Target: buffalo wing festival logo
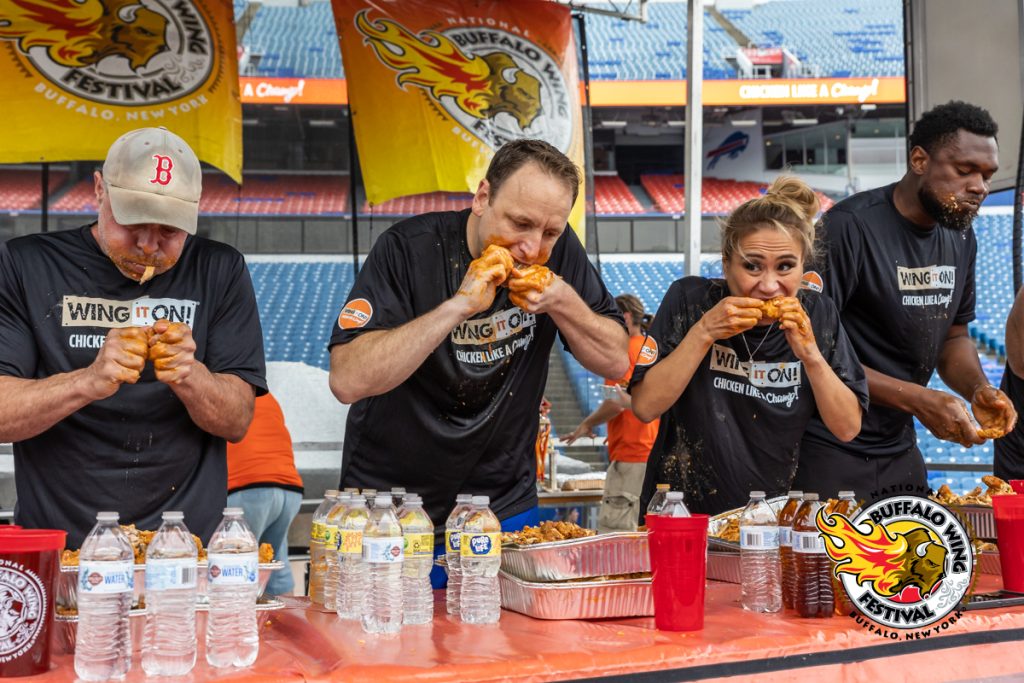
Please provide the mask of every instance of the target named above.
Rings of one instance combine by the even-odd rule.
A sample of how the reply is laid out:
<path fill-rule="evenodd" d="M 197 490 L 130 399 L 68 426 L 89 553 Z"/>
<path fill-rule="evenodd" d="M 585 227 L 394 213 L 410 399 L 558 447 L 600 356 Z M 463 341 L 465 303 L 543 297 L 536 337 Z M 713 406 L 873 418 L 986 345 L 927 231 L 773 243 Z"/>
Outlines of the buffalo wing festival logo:
<path fill-rule="evenodd" d="M 48 611 L 46 591 L 39 576 L 33 571 L 22 565 L 9 560 L 0 560 L 0 663 L 12 661 L 24 655 L 36 643 Z"/>
<path fill-rule="evenodd" d="M 860 615 L 857 621 L 882 637 L 893 639 L 912 639 L 938 634 L 960 619 L 959 607 L 971 585 L 973 558 L 969 534 L 960 521 L 943 507 L 926 499 L 913 496 L 896 496 L 875 503 L 861 511 L 852 521 L 841 514 L 818 511 L 817 524 L 825 542 L 826 551 L 835 564 L 834 572 Z"/>
<path fill-rule="evenodd" d="M 457 26 L 443 31 L 423 30 L 418 35 L 393 20 L 382 18 L 371 20 L 366 9 L 356 15 L 354 23 L 381 63 L 398 72 L 396 83 L 402 90 L 408 85 L 420 86 L 434 104 L 478 140 L 494 150 L 513 138 L 532 137 L 543 139 L 564 153 L 568 152 L 572 136 L 571 98 L 559 66 L 546 51 L 526 37 L 528 33 L 513 27 L 502 28 Z"/>
<path fill-rule="evenodd" d="M 191 0 L 0 0 L 0 38 L 13 41 L 18 53 L 28 60 L 38 73 L 53 84 L 82 98 L 110 105 L 140 106 L 160 104 L 181 98 L 197 90 L 211 78 L 214 62 L 214 43 L 210 26 Z"/>

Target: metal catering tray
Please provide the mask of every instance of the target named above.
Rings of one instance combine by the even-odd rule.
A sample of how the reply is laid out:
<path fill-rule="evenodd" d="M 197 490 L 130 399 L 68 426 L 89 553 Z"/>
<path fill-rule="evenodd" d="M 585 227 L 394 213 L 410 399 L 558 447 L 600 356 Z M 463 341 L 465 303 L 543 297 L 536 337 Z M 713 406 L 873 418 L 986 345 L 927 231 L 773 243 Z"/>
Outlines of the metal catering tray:
<path fill-rule="evenodd" d="M 73 654 L 75 649 L 77 632 L 78 616 L 57 614 L 54 618 L 51 637 L 51 643 L 58 654 Z M 132 651 L 136 654 L 141 652 L 144 638 L 146 615 L 146 609 L 131 609 L 129 616 L 129 621 L 131 636 Z M 257 615 L 258 631 L 262 631 L 268 620 L 262 618 L 263 613 L 280 609 L 285 606 L 283 601 L 273 598 L 268 600 L 257 603 Z M 208 605 L 197 603 L 196 614 L 196 623 L 197 635 L 205 632 L 206 621 L 208 613 Z"/>
<path fill-rule="evenodd" d="M 717 534 L 727 526 L 731 518 L 739 517 L 744 508 L 737 508 L 720 513 L 709 518 L 708 533 L 709 548 L 724 551 L 738 552 L 740 548 L 738 541 L 729 541 L 718 538 Z M 778 515 L 787 499 L 786 495 L 767 499 L 768 503 Z"/>
<path fill-rule="evenodd" d="M 57 581 L 55 592 L 55 604 L 60 607 L 70 609 L 77 609 L 77 596 L 78 566 L 62 566 Z M 259 590 L 261 596 L 272 573 L 283 567 L 283 562 L 278 560 L 267 563 L 258 563 L 259 572 L 258 578 Z M 145 584 L 145 565 L 136 565 L 135 567 L 133 604 L 138 604 L 144 594 Z M 201 601 L 205 600 L 207 576 L 207 564 L 204 560 L 198 564 L 197 583 L 197 593 Z"/>
<path fill-rule="evenodd" d="M 650 616 L 654 614 L 653 597 L 650 578 L 606 581 L 588 581 L 561 583 L 539 583 L 523 581 L 501 570 L 498 575 L 501 594 L 502 607 L 534 618 L 559 620 L 572 619 L 593 619 Z"/>
<path fill-rule="evenodd" d="M 726 552 L 709 549 L 707 556 L 706 579 L 739 584 L 742 583 L 740 557 L 739 552 Z"/>
<path fill-rule="evenodd" d="M 651 572 L 646 532 L 615 532 L 583 538 L 521 546 L 512 544 L 501 546 L 501 571 L 524 581 L 535 582 L 563 581 L 603 576 Z"/>

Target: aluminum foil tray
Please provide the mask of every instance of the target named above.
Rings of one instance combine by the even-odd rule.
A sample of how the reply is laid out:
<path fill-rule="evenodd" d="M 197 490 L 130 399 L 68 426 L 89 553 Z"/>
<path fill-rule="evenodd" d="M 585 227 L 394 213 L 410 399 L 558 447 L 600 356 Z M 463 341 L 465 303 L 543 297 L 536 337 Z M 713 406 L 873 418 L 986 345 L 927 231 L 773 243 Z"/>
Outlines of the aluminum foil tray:
<path fill-rule="evenodd" d="M 724 552 L 709 549 L 707 556 L 706 579 L 741 584 L 741 571 L 740 556 L 738 552 Z"/>
<path fill-rule="evenodd" d="M 949 509 L 957 515 L 965 523 L 972 538 L 978 539 L 995 540 L 997 536 L 996 527 L 992 508 L 983 506 L 950 506 Z"/>
<path fill-rule="evenodd" d="M 502 546 L 501 565 L 502 571 L 521 580 L 531 582 L 548 582 L 616 575 L 651 572 L 646 532 L 617 532 L 576 539 L 522 546 L 512 544 Z"/>
<path fill-rule="evenodd" d="M 539 583 L 523 581 L 502 571 L 498 574 L 503 607 L 534 618 L 555 620 L 619 618 L 654 615 L 654 606 L 650 579 L 639 579 L 604 581 L 588 581 L 561 583 Z"/>
<path fill-rule="evenodd" d="M 77 609 L 77 592 L 78 566 L 62 566 L 58 577 L 55 595 L 55 604 L 60 607 L 71 609 Z M 272 573 L 283 567 L 283 562 L 278 560 L 268 563 L 260 563 L 258 581 L 261 596 Z M 144 593 L 145 581 L 145 565 L 135 565 L 134 590 L 134 596 L 133 604 L 138 604 Z M 205 561 L 198 564 L 199 570 L 197 574 L 197 592 L 201 602 L 205 600 L 207 574 L 206 569 L 207 565 Z"/>
<path fill-rule="evenodd" d="M 56 614 L 52 627 L 51 643 L 58 654 L 73 654 L 75 649 L 78 619 L 78 615 L 64 615 Z M 137 654 L 141 652 L 144 638 L 146 609 L 132 609 L 129 620 L 133 653 Z M 268 600 L 257 603 L 258 630 L 262 631 L 267 619 L 260 618 L 262 613 L 282 609 L 285 605 L 283 601 L 273 598 Z M 208 606 L 197 604 L 196 617 L 196 626 L 198 634 L 204 633 L 208 611 Z"/>
<path fill-rule="evenodd" d="M 739 542 L 720 539 L 716 535 L 728 525 L 730 519 L 739 516 L 744 508 L 737 508 L 709 517 L 708 540 L 710 549 L 735 552 L 739 552 Z M 787 499 L 786 495 L 766 500 L 778 515 Z"/>

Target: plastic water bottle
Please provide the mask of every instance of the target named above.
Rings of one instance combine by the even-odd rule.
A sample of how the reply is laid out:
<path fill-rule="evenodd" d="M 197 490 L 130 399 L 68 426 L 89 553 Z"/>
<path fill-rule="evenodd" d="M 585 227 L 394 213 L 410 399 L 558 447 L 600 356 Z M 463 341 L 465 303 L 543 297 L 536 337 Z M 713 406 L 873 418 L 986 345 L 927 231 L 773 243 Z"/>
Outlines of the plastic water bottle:
<path fill-rule="evenodd" d="M 404 539 L 403 596 L 403 624 L 427 624 L 432 622 L 434 604 L 430 576 L 433 561 L 434 527 L 429 517 L 424 510 L 420 497 L 416 494 L 406 494 L 405 503 L 399 513 L 399 521 L 401 525 Z"/>
<path fill-rule="evenodd" d="M 142 668 L 148 676 L 183 676 L 195 666 L 197 648 L 195 618 L 196 604 L 197 548 L 183 520 L 184 513 L 168 511 L 162 514 L 163 522 L 148 546 L 146 554 L 145 593 L 147 614 L 142 657 Z"/>
<path fill-rule="evenodd" d="M 500 589 L 497 576 L 501 562 L 501 523 L 489 508 L 489 496 L 473 496 L 472 505 L 462 530 L 460 540 L 462 583 L 460 601 L 460 615 L 463 623 L 480 624 L 492 624 L 499 622 L 501 603 Z"/>
<path fill-rule="evenodd" d="M 123 678 L 131 668 L 131 637 L 129 625 L 129 614 L 134 591 L 134 555 L 129 540 L 118 524 L 119 516 L 118 512 L 98 512 L 97 522 L 85 540 L 80 553 L 78 591 L 79 618 L 74 660 L 75 672 L 79 679 L 93 681 Z"/>
<path fill-rule="evenodd" d="M 391 492 L 390 491 L 393 501 L 393 505 L 398 511 L 404 504 L 407 493 L 405 487 L 392 487 Z"/>
<path fill-rule="evenodd" d="M 783 603 L 785 609 L 794 609 L 795 591 L 796 587 L 792 548 L 792 524 L 802 500 L 803 491 L 790 490 L 787 499 L 780 512 L 778 518 L 781 574 Z"/>
<path fill-rule="evenodd" d="M 326 569 L 324 584 L 324 607 L 333 612 L 336 608 L 336 595 L 340 573 L 338 558 L 338 548 L 340 544 L 340 523 L 351 501 L 351 494 L 342 492 L 338 495 L 336 503 L 328 513 L 325 522 L 326 531 L 324 545 L 324 553 Z"/>
<path fill-rule="evenodd" d="M 668 492 L 666 496 L 665 504 L 662 509 L 658 514 L 665 517 L 689 517 L 690 514 L 683 501 L 683 492 Z"/>
<path fill-rule="evenodd" d="M 341 619 L 361 620 L 364 610 L 367 586 L 366 568 L 362 559 L 363 535 L 369 515 L 364 496 L 360 495 L 353 497 L 340 525 L 340 540 L 338 560 L 339 568 L 335 607 L 336 612 Z"/>
<path fill-rule="evenodd" d="M 363 560 L 367 567 L 369 589 L 367 605 L 362 617 L 362 628 L 366 633 L 395 634 L 401 629 L 403 619 L 402 580 L 404 559 L 403 542 L 403 531 L 393 508 L 391 494 L 381 493 L 376 496 L 374 506 L 363 534 Z"/>
<path fill-rule="evenodd" d="M 834 598 L 831 571 L 831 561 L 826 552 L 825 544 L 817 527 L 816 516 L 823 504 L 816 493 L 807 493 L 793 521 L 792 543 L 796 589 L 794 600 L 797 615 L 807 618 L 811 617 L 832 618 L 834 610 Z"/>
<path fill-rule="evenodd" d="M 445 543 L 446 564 L 448 579 L 446 591 L 446 609 L 448 614 L 459 615 L 462 577 L 461 567 L 460 542 L 461 531 L 471 507 L 472 495 L 468 494 L 459 494 L 456 499 L 456 505 L 446 520 Z"/>
<path fill-rule="evenodd" d="M 646 515 L 656 515 L 660 514 L 665 504 L 667 495 L 670 489 L 670 484 L 657 484 L 656 490 L 649 503 L 646 513 Z"/>
<path fill-rule="evenodd" d="M 323 500 L 314 513 L 312 520 L 310 543 L 309 597 L 313 603 L 323 604 L 324 600 L 323 588 L 327 570 L 324 550 L 326 534 L 326 516 L 337 502 L 338 490 L 331 489 L 326 491 Z"/>
<path fill-rule="evenodd" d="M 779 533 L 776 512 L 766 503 L 764 491 L 752 491 L 750 500 L 741 515 L 739 523 L 740 529 L 740 546 L 742 605 L 744 609 L 757 612 L 778 612 L 782 606 L 779 547 Z"/>
<path fill-rule="evenodd" d="M 206 657 L 209 664 L 215 667 L 247 667 L 253 664 L 258 654 L 259 644 L 257 625 L 256 603 L 258 595 L 258 565 L 257 542 L 253 533 L 245 521 L 242 509 L 229 507 L 224 509 L 224 518 L 215 531 L 208 548 L 208 578 L 207 587 L 209 607 L 206 635 Z"/>

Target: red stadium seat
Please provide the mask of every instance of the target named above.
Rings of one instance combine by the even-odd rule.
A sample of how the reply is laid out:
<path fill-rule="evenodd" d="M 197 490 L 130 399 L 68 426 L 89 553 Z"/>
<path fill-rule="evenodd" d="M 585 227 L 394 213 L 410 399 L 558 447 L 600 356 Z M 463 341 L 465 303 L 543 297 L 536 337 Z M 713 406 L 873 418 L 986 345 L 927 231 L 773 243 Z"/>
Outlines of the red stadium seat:
<path fill-rule="evenodd" d="M 9 211 L 40 210 L 42 201 L 41 170 L 0 169 L 0 211 Z M 66 171 L 51 170 L 49 186 L 50 192 L 54 191 L 64 183 L 68 175 Z"/>
<path fill-rule="evenodd" d="M 710 178 L 704 178 L 702 182 L 702 214 L 727 214 L 745 201 L 761 196 L 768 186 L 761 183 Z M 655 202 L 655 209 L 663 213 L 678 214 L 684 213 L 684 179 L 682 175 L 675 174 L 655 175 L 641 175 L 641 184 Z M 818 193 L 821 210 L 825 211 L 835 203 L 822 193 Z"/>

